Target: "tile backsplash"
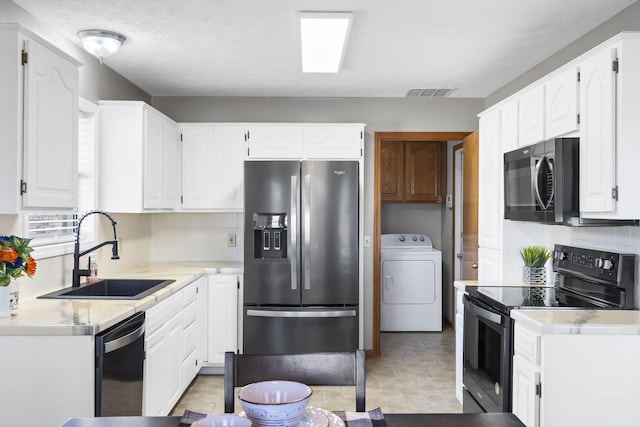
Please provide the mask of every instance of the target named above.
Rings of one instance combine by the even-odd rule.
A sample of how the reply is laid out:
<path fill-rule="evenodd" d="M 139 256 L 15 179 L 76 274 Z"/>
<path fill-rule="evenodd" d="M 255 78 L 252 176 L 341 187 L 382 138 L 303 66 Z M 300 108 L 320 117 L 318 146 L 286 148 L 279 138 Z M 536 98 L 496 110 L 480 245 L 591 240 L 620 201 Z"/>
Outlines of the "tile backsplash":
<path fill-rule="evenodd" d="M 240 213 L 160 213 L 151 215 L 151 261 L 243 261 L 244 230 L 244 215 Z M 230 234 L 235 234 L 235 246 L 227 246 L 227 239 Z"/>

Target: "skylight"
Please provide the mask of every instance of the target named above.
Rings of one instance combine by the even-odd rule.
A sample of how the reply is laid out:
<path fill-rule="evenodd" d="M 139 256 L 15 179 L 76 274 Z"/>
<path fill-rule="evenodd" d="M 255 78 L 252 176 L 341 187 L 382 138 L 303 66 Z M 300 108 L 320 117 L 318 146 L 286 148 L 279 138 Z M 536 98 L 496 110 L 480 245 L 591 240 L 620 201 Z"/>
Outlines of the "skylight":
<path fill-rule="evenodd" d="M 353 16 L 352 12 L 299 12 L 301 48 L 302 69 L 303 73 L 336 73 L 340 71 L 342 63 Z"/>

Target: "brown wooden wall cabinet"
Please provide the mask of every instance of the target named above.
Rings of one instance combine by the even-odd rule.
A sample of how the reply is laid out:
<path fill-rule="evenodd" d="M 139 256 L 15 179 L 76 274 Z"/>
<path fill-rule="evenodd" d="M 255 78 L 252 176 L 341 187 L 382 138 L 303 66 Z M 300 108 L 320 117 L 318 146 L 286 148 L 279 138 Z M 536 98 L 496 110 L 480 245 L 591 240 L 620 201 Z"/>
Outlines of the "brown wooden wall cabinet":
<path fill-rule="evenodd" d="M 446 144 L 440 141 L 384 141 L 381 145 L 381 156 L 380 160 L 381 170 L 381 188 L 382 202 L 419 202 L 442 203 L 444 199 L 446 174 Z"/>

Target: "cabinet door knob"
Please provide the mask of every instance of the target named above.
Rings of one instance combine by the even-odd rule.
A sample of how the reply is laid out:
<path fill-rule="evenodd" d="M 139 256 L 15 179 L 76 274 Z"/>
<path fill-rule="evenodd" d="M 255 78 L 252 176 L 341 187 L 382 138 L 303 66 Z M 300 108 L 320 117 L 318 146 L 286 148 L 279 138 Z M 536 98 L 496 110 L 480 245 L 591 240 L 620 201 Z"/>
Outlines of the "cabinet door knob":
<path fill-rule="evenodd" d="M 472 269 L 476 269 L 478 268 L 478 264 L 476 263 L 474 263 L 471 265 Z"/>

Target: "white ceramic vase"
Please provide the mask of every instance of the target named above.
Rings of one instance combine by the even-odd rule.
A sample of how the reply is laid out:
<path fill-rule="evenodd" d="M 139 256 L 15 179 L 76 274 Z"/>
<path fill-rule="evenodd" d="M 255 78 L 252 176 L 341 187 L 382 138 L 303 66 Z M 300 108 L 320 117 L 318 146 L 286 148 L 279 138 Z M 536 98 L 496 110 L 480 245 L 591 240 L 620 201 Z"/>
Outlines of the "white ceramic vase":
<path fill-rule="evenodd" d="M 16 279 L 12 278 L 11 277 L 9 285 L 5 286 L 0 286 L 0 317 L 8 317 L 16 315 L 18 310 L 19 296 L 18 283 Z"/>

